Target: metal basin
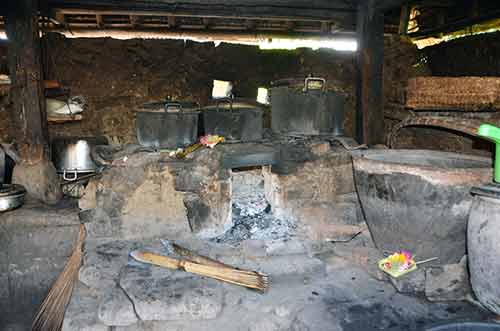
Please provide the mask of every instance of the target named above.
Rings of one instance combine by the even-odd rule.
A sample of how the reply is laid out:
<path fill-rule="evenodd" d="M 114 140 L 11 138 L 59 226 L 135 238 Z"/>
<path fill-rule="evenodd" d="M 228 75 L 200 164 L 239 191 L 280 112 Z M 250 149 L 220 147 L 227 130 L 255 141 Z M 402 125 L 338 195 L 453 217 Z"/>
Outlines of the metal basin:
<path fill-rule="evenodd" d="M 403 249 L 411 250 L 420 259 L 438 257 L 437 264 L 456 263 L 466 253 L 466 228 L 468 215 L 472 201 L 472 197 L 469 192 L 472 186 L 492 180 L 492 166 L 491 159 L 451 153 L 423 150 L 367 150 L 353 155 L 353 162 L 356 187 L 369 229 L 376 245 L 380 250 L 391 252 Z"/>
<path fill-rule="evenodd" d="M 20 207 L 24 203 L 24 199 L 26 192 L 25 188 L 23 186 L 15 184 L 4 184 L 0 186 L 0 212 L 11 210 Z"/>

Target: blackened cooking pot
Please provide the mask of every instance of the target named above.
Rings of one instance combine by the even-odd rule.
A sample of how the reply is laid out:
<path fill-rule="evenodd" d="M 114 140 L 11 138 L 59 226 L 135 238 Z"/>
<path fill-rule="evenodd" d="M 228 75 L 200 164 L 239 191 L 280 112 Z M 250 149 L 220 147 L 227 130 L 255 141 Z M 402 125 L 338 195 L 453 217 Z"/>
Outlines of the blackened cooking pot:
<path fill-rule="evenodd" d="M 136 112 L 136 132 L 138 141 L 140 145 L 157 149 L 171 149 L 185 147 L 194 143 L 197 141 L 198 133 L 199 104 L 190 102 L 174 102 L 166 101 L 164 102 L 152 103 L 143 105 L 143 107 Z"/>
<path fill-rule="evenodd" d="M 270 89 L 271 111 L 271 127 L 273 132 L 279 134 L 320 135 L 327 135 L 342 136 L 344 133 L 344 107 L 345 99 L 343 95 L 337 92 L 326 90 L 326 81 L 322 78 L 311 78 L 306 78 L 303 89 L 297 89 L 296 86 L 284 86 L 274 83 L 279 86 Z"/>
<path fill-rule="evenodd" d="M 222 99 L 217 101 L 215 105 L 206 107 L 202 111 L 204 134 L 211 134 L 223 136 L 228 141 L 257 141 L 262 139 L 263 129 L 263 113 L 262 109 L 250 105 L 234 103 L 229 99 Z"/>

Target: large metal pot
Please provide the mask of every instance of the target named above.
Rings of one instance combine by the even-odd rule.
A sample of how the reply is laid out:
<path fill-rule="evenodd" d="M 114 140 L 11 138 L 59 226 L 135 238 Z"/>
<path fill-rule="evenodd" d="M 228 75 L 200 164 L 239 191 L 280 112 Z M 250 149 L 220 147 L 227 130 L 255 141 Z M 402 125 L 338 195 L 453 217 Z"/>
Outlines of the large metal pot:
<path fill-rule="evenodd" d="M 437 264 L 457 263 L 466 252 L 466 228 L 469 211 L 472 203 L 470 192 L 471 187 L 492 180 L 492 164 L 490 159 L 460 154 L 425 150 L 368 150 L 353 154 L 355 182 L 361 205 L 365 215 L 367 224 L 377 247 L 381 250 L 391 252 L 403 249 L 410 250 L 420 259 L 438 257 Z"/>
<path fill-rule="evenodd" d="M 202 112 L 204 133 L 209 134 L 221 135 L 228 141 L 256 141 L 262 139 L 263 123 L 263 111 L 258 107 L 242 104 L 234 103 L 229 99 L 223 99 L 217 101 L 214 106 L 205 107 Z"/>
<path fill-rule="evenodd" d="M 97 166 L 91 156 L 91 147 L 98 145 L 104 145 L 108 143 L 104 137 L 59 137 L 52 140 L 51 147 L 52 160 L 58 173 L 63 175 L 63 179 L 70 181 L 77 179 L 78 175 L 92 173 L 97 171 Z"/>
<path fill-rule="evenodd" d="M 136 132 L 138 141 L 140 145 L 157 149 L 170 149 L 188 146 L 196 142 L 198 135 L 199 105 L 189 102 L 167 102 L 162 102 L 146 104 L 136 112 Z"/>
<path fill-rule="evenodd" d="M 303 90 L 298 89 L 294 86 L 278 86 L 270 89 L 271 111 L 272 115 L 271 124 L 272 131 L 279 134 L 322 135 L 322 134 L 329 135 L 340 136 L 344 134 L 343 121 L 344 123 L 344 107 L 345 99 L 342 94 L 332 91 L 326 91 L 326 81 L 322 78 L 311 78 L 306 78 Z"/>

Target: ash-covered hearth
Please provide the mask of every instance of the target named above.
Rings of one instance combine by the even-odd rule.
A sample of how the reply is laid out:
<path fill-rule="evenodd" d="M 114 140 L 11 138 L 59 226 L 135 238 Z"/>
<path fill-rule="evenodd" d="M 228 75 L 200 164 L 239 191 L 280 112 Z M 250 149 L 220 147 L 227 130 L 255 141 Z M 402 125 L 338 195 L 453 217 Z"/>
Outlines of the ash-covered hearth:
<path fill-rule="evenodd" d="M 296 226 L 294 221 L 286 219 L 280 219 L 274 216 L 271 206 L 266 199 L 264 187 L 264 178 L 261 167 L 252 168 L 233 169 L 232 174 L 232 217 L 233 227 L 213 240 L 220 243 L 238 244 L 247 239 L 264 240 L 290 240 L 296 233 Z"/>

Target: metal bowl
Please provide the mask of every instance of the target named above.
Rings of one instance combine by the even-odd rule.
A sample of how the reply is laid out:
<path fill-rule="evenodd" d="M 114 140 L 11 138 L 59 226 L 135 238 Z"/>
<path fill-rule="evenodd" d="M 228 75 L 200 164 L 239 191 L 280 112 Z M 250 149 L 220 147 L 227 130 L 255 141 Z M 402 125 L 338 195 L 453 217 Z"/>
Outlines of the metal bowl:
<path fill-rule="evenodd" d="M 16 184 L 3 184 L 0 190 L 0 212 L 11 210 L 20 207 L 24 203 L 24 199 L 26 192 L 25 188 L 23 186 Z"/>

